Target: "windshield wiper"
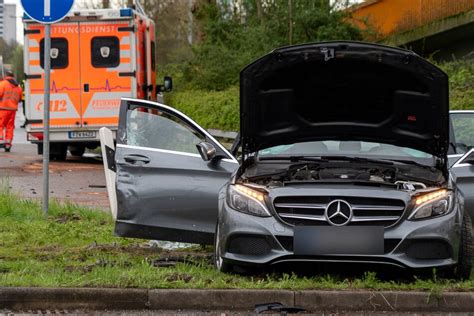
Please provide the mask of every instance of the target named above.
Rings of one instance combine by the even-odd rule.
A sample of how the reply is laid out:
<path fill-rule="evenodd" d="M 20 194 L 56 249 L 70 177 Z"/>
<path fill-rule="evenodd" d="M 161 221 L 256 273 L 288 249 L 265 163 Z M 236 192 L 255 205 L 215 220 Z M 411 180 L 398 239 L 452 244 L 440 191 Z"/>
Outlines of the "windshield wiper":
<path fill-rule="evenodd" d="M 393 159 L 389 159 L 389 161 L 397 162 L 398 163 L 410 165 L 414 165 L 420 167 L 427 168 L 431 169 L 435 167 L 433 166 L 425 165 L 417 162 L 415 161 L 409 160 Z"/>
<path fill-rule="evenodd" d="M 394 165 L 394 162 L 403 164 L 419 166 L 419 167 L 428 168 L 433 168 L 433 166 L 430 166 L 416 162 L 417 161 L 398 159 L 377 159 L 369 158 L 357 157 L 335 156 L 321 156 L 322 159 L 333 160 L 339 160 L 355 162 L 363 162 L 376 163 L 390 165 Z"/>
<path fill-rule="evenodd" d="M 343 156 L 321 156 L 322 159 L 332 160 L 336 160 L 354 162 L 360 162 L 375 163 L 389 165 L 393 165 L 394 163 L 390 161 L 382 159 L 375 159 L 359 157 Z"/>
<path fill-rule="evenodd" d="M 307 162 L 326 163 L 332 161 L 344 161 L 351 162 L 370 163 L 387 165 L 392 166 L 396 163 L 411 165 L 413 165 L 424 168 L 431 169 L 435 167 L 426 165 L 411 160 L 393 159 L 375 159 L 359 157 L 343 156 L 302 156 L 267 156 L 259 157 L 259 160 L 263 161 L 267 161 L 287 160 L 291 162 Z"/>

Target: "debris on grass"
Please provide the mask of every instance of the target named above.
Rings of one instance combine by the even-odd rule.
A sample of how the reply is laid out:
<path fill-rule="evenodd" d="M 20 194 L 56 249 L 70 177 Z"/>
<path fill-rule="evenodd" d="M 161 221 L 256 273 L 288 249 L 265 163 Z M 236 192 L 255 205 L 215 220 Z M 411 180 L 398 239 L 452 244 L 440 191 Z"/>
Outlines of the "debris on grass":
<path fill-rule="evenodd" d="M 73 221 L 77 221 L 81 220 L 80 216 L 77 214 L 63 214 L 62 216 L 56 217 L 55 222 L 62 224 Z"/>
<path fill-rule="evenodd" d="M 177 242 L 161 241 L 154 240 L 150 240 L 148 243 L 151 247 L 155 247 L 160 248 L 164 250 L 176 250 L 181 249 L 192 248 L 197 246 L 199 245 L 194 244 Z"/>
<path fill-rule="evenodd" d="M 173 273 L 166 278 L 166 281 L 170 282 L 183 281 L 186 283 L 189 283 L 193 278 L 194 277 L 188 274 L 185 274 Z"/>
<path fill-rule="evenodd" d="M 179 263 L 183 263 L 193 265 L 200 266 L 204 264 L 212 264 L 212 254 L 204 253 L 174 253 L 170 252 L 172 253 L 168 253 L 168 256 L 163 256 L 159 258 L 151 260 L 150 262 L 153 267 L 174 267 Z"/>

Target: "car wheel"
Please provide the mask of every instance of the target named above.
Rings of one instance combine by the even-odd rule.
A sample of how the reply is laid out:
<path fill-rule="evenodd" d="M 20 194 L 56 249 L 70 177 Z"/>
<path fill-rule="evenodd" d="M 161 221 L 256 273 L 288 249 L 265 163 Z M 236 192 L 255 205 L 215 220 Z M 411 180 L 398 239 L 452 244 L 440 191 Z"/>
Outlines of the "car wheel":
<path fill-rule="evenodd" d="M 78 157 L 82 157 L 85 152 L 85 147 L 83 146 L 72 146 L 74 147 L 70 147 L 69 150 L 72 156 Z"/>
<path fill-rule="evenodd" d="M 65 161 L 67 156 L 67 152 L 59 152 L 61 153 L 56 153 L 50 154 L 50 160 L 59 161 Z"/>
<path fill-rule="evenodd" d="M 62 144 L 50 144 L 50 160 L 63 161 L 65 161 L 67 156 L 67 146 Z"/>
<path fill-rule="evenodd" d="M 58 153 L 54 154 L 51 154 L 50 156 L 50 160 L 59 161 L 65 161 L 67 156 L 67 153 Z"/>
<path fill-rule="evenodd" d="M 458 262 L 455 268 L 454 275 L 456 278 L 462 280 L 469 279 L 472 269 L 473 262 L 474 258 L 474 243 L 472 233 L 472 222 L 469 215 L 466 211 L 463 218 L 461 233 L 461 240 L 459 254 Z"/>
<path fill-rule="evenodd" d="M 220 245 L 219 230 L 219 224 L 216 224 L 216 227 L 214 239 L 214 264 L 215 268 L 221 272 L 227 273 L 233 271 L 233 265 L 228 263 L 224 261 L 221 255 Z"/>

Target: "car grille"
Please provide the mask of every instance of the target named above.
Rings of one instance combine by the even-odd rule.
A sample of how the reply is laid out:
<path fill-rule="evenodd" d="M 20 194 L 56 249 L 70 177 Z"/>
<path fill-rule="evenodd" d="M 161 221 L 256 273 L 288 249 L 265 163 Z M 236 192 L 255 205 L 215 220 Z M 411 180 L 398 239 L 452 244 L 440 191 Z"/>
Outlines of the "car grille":
<path fill-rule="evenodd" d="M 403 214 L 405 209 L 405 205 L 403 201 L 394 199 L 351 197 L 338 197 L 340 196 L 326 197 L 313 196 L 307 197 L 296 196 L 294 197 L 277 197 L 274 201 L 274 208 L 281 220 L 291 225 L 311 225 L 315 226 L 324 225 L 331 225 L 327 220 L 325 213 L 326 208 L 328 204 L 335 200 L 345 200 L 352 208 L 353 216 L 348 225 L 371 226 L 381 226 L 388 227 L 393 225 L 400 219 Z"/>

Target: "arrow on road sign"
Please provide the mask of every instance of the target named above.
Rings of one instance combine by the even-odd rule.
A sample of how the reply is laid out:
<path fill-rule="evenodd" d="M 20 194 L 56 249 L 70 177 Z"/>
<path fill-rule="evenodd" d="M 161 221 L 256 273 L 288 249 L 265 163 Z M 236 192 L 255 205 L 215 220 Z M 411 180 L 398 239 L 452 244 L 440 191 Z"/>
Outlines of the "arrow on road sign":
<path fill-rule="evenodd" d="M 26 14 L 32 19 L 40 23 L 46 24 L 50 24 L 61 21 L 69 12 L 72 8 L 74 4 L 74 0 L 20 0 L 22 6 Z"/>
<path fill-rule="evenodd" d="M 44 0 L 44 16 L 48 17 L 51 16 L 51 0 Z"/>

